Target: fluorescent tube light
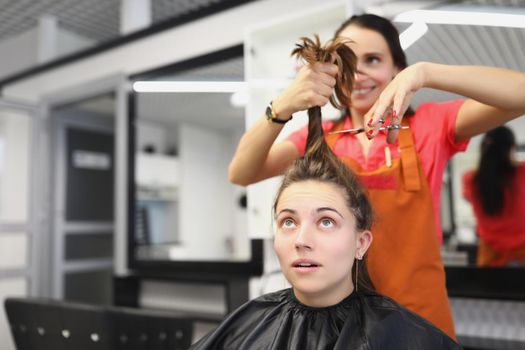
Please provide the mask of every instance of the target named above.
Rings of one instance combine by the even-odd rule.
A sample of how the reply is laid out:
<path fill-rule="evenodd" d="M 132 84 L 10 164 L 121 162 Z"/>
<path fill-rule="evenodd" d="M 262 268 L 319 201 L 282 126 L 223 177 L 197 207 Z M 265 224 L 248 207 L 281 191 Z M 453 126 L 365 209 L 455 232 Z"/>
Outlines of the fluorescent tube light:
<path fill-rule="evenodd" d="M 413 23 L 404 31 L 399 35 L 399 39 L 401 44 L 402 49 L 405 50 L 413 44 L 425 34 L 428 30 L 428 26 L 424 22 L 418 21 Z"/>
<path fill-rule="evenodd" d="M 193 93 L 197 92 L 208 93 L 231 93 L 246 89 L 247 86 L 245 82 L 230 82 L 222 81 L 224 82 L 200 81 L 138 81 L 133 84 L 133 90 L 137 92 L 165 92 L 170 93 L 174 92 L 185 93 Z"/>
<path fill-rule="evenodd" d="M 521 15 L 497 13 L 476 12 L 456 11 L 422 10 L 414 10 L 399 14 L 394 19 L 395 22 L 406 22 L 410 23 L 415 22 L 423 22 L 429 24 L 473 25 L 482 26 L 511 27 L 514 28 L 525 28 L 525 15 Z"/>
<path fill-rule="evenodd" d="M 214 81 L 138 81 L 133 83 L 133 90 L 136 92 L 142 92 L 149 93 L 154 92 L 177 93 L 232 93 L 249 90 L 247 88 L 264 88 L 283 89 L 289 85 L 292 81 L 291 79 L 255 79 L 248 82 Z"/>

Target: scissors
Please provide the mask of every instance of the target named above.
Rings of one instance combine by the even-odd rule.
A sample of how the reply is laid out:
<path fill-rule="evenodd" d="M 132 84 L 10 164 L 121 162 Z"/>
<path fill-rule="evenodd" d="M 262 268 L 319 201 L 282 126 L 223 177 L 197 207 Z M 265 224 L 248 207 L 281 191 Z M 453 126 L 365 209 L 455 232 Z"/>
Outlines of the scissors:
<path fill-rule="evenodd" d="M 329 134 L 334 134 L 349 133 L 353 135 L 355 135 L 361 133 L 365 131 L 365 127 L 362 127 L 358 128 L 354 128 L 335 131 L 329 132 Z M 409 129 L 409 126 L 402 126 L 398 124 L 394 124 L 392 125 L 384 126 L 379 128 L 379 130 L 387 131 L 394 130 L 405 129 Z"/>

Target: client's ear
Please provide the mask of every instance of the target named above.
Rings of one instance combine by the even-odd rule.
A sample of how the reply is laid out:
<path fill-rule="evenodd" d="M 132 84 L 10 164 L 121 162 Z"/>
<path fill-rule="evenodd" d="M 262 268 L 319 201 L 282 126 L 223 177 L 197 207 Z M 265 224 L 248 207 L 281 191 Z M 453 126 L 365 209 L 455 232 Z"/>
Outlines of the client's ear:
<path fill-rule="evenodd" d="M 357 233 L 356 250 L 357 250 L 356 255 L 360 257 L 363 257 L 370 246 L 373 240 L 373 237 L 371 231 L 367 230 L 365 230 Z"/>

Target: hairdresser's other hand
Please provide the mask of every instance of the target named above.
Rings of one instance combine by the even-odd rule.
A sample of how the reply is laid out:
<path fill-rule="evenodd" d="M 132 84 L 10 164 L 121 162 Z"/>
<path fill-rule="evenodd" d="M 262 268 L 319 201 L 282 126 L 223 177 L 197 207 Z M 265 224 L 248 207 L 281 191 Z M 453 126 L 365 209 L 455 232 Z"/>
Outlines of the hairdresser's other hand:
<path fill-rule="evenodd" d="M 397 74 L 391 82 L 387 85 L 374 105 L 365 116 L 365 121 L 370 121 L 369 126 L 374 129 L 373 137 L 378 134 L 379 129 L 382 125 L 380 119 L 385 120 L 385 126 L 390 125 L 399 125 L 404 115 L 408 108 L 415 93 L 424 86 L 424 72 L 422 64 L 417 63 L 406 68 Z M 388 132 L 387 143 L 393 143 L 397 138 L 399 131 L 395 129 Z"/>
<path fill-rule="evenodd" d="M 278 115 L 289 116 L 296 112 L 306 110 L 312 107 L 326 105 L 333 93 L 336 82 L 335 78 L 338 72 L 337 65 L 330 63 L 321 63 L 319 62 L 312 65 L 305 65 L 299 70 L 297 76 L 288 88 L 278 97 L 273 101 L 273 105 Z"/>

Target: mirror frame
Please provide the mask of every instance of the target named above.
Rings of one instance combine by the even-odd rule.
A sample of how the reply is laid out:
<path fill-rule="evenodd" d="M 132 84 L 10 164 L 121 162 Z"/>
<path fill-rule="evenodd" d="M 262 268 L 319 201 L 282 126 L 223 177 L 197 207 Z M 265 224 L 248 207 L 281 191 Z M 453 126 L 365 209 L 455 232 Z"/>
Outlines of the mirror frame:
<path fill-rule="evenodd" d="M 445 266 L 447 290 L 450 297 L 465 297 L 489 299 L 497 299 L 525 301 L 525 267 L 489 267 L 467 266 Z M 450 207 L 454 209 L 453 185 L 447 188 L 449 191 Z M 456 218 L 453 210 L 451 218 L 453 230 L 456 228 Z M 517 151 L 525 152 L 525 144 L 517 144 Z M 449 162 L 450 177 L 454 176 L 454 169 Z"/>
<path fill-rule="evenodd" d="M 136 259 L 135 254 L 135 228 L 136 190 L 135 175 L 137 103 L 137 93 L 131 90 L 128 94 L 128 128 L 127 132 L 128 142 L 128 187 L 127 191 L 128 197 L 127 264 L 129 268 L 141 274 L 146 274 L 150 276 L 187 278 L 196 279 L 221 279 L 225 277 L 256 276 L 263 275 L 263 239 L 250 239 L 251 260 L 240 262 L 231 262 L 224 260 L 217 261 L 159 260 Z M 242 56 L 245 52 L 242 44 L 163 67 L 133 75 L 129 77 L 129 81 L 147 80 L 152 78 L 202 66 L 222 60 Z"/>
<path fill-rule="evenodd" d="M 449 297 L 479 298 L 484 299 L 512 300 L 521 301 L 525 301 L 525 268 L 504 267 L 504 268 L 479 267 L 475 266 L 464 267 L 452 266 L 445 266 L 446 278 L 446 283 Z"/>

